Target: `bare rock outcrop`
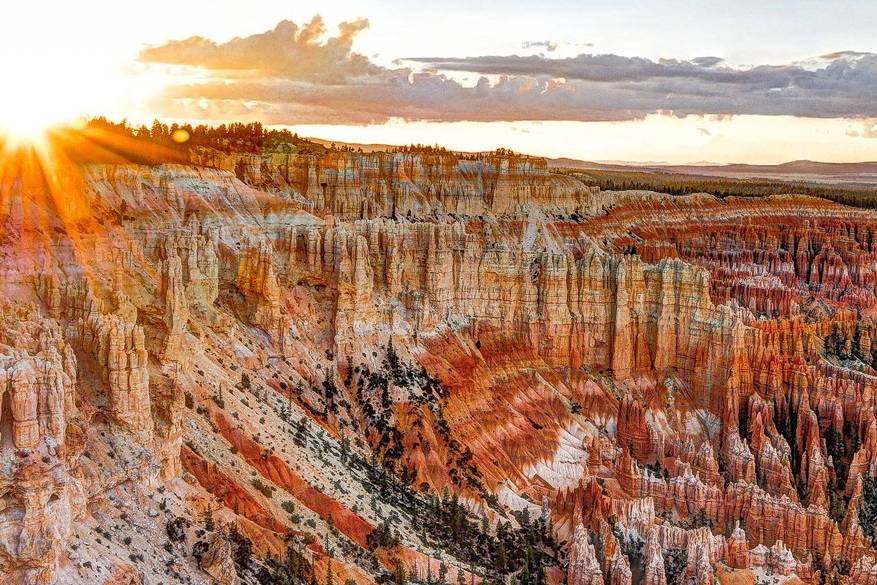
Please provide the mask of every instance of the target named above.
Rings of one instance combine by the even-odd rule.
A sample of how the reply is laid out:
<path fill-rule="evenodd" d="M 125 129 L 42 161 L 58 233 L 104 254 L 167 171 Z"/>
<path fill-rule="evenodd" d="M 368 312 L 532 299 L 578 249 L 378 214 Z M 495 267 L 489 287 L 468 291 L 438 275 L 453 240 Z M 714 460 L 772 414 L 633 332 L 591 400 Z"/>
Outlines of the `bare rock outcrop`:
<path fill-rule="evenodd" d="M 563 579 L 557 561 L 567 552 L 569 584 L 661 584 L 683 578 L 713 583 L 722 564 L 811 581 L 841 556 L 851 561 L 850 582 L 872 583 L 874 551 L 861 513 L 867 476 L 877 472 L 877 383 L 874 310 L 877 305 L 877 221 L 872 212 L 798 196 L 745 198 L 598 191 L 567 172 L 550 172 L 545 161 L 503 152 L 464 156 L 428 148 L 364 154 L 312 145 L 284 152 L 221 152 L 193 146 L 189 155 L 208 166 L 89 164 L 69 192 L 78 223 L 73 231 L 46 196 L 44 210 L 13 186 L 2 192 L 0 213 L 12 237 L 2 240 L 1 291 L 13 302 L 0 319 L 0 442 L 10 466 L 0 466 L 0 570 L 46 584 L 76 560 L 63 558 L 69 542 L 92 543 L 89 531 L 127 524 L 150 531 L 150 513 L 194 517 L 206 508 L 235 521 L 241 535 L 211 537 L 200 564 L 179 562 L 174 570 L 235 584 L 234 548 L 249 537 L 260 553 L 282 554 L 295 542 L 306 579 L 370 582 L 356 550 L 372 544 L 383 571 L 437 569 L 466 577 L 461 561 L 422 537 L 392 497 L 360 510 L 370 493 L 344 476 L 349 468 L 402 476 L 418 491 L 444 492 L 487 531 L 510 530 L 525 511 L 556 538 L 550 579 Z M 131 572 L 121 567 L 117 582 L 146 581 L 164 552 L 149 539 L 152 555 Z M 98 583 L 128 561 L 103 558 Z M 398 517 L 398 535 L 376 523 Z M 332 527 L 352 538 L 340 547 Z M 124 540 L 113 535 L 107 556 Z"/>
<path fill-rule="evenodd" d="M 183 267 L 179 257 L 174 252 L 169 258 L 162 262 L 161 271 L 161 294 L 164 299 L 164 320 L 167 331 L 163 355 L 163 359 L 169 362 L 185 363 L 187 324 L 189 317 L 189 310 L 183 283 Z"/>
<path fill-rule="evenodd" d="M 199 565 L 206 573 L 212 577 L 217 585 L 237 585 L 239 581 L 233 557 L 233 549 L 231 544 L 221 533 L 213 533 L 207 541 L 207 548 L 199 560 Z"/>
<path fill-rule="evenodd" d="M 592 544 L 589 540 L 587 531 L 579 524 L 574 534 L 570 549 L 569 564 L 567 579 L 568 583 L 579 585 L 600 585 L 603 581 L 603 575 Z"/>
<path fill-rule="evenodd" d="M 96 361 L 106 386 L 111 411 L 119 422 L 147 440 L 151 438 L 153 425 L 150 403 L 148 361 L 144 332 L 140 326 L 125 321 L 114 315 L 94 314 L 80 322 L 77 340 L 82 350 L 90 353 Z"/>

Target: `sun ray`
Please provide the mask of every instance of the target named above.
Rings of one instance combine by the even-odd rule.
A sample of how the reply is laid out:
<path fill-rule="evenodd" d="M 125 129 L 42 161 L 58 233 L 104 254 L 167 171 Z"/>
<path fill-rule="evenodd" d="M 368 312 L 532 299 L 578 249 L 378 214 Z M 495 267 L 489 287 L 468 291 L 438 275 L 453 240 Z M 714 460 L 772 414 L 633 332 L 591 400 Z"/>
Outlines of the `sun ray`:
<path fill-rule="evenodd" d="M 154 164 L 165 162 L 179 162 L 181 154 L 171 149 L 117 134 L 107 129 L 65 126 L 45 129 L 27 140 L 21 135 L 13 137 L 8 134 L 0 137 L 0 221 L 7 225 L 0 239 L 7 238 L 18 251 L 14 256 L 14 262 L 42 270 L 56 269 L 68 274 L 78 273 L 89 288 L 113 284 L 95 282 L 98 267 L 114 249 L 134 249 L 130 235 L 119 229 L 112 229 L 113 222 L 104 221 L 107 211 L 100 201 L 90 198 L 85 188 L 84 163 L 124 164 L 130 162 Z"/>

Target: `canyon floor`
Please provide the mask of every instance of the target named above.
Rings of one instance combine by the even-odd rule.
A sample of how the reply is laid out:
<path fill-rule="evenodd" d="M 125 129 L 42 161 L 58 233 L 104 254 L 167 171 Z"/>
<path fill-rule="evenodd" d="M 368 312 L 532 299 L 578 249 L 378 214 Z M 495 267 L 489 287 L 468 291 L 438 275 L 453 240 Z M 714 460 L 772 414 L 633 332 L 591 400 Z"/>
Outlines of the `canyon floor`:
<path fill-rule="evenodd" d="M 781 191 L 764 198 L 601 190 L 539 159 L 504 152 L 464 155 L 431 148 L 366 153 L 314 146 L 266 154 L 191 148 L 184 161 L 74 161 L 47 167 L 25 154 L 3 163 L 0 192 L 0 584 L 50 584 L 459 583 L 605 585 L 704 583 L 877 583 L 877 392 L 877 212 Z"/>

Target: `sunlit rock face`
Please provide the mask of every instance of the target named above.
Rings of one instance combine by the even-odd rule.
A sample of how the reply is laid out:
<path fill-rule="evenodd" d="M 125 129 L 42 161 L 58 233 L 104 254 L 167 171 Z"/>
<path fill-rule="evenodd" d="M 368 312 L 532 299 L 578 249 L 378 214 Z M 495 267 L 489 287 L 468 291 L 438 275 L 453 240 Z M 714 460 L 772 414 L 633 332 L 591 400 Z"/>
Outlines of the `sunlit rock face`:
<path fill-rule="evenodd" d="M 702 583 L 754 575 L 815 582 L 835 574 L 857 584 L 875 582 L 870 478 L 877 472 L 874 327 L 877 216 L 872 212 L 793 195 L 746 199 L 599 191 L 532 158 L 495 154 L 322 152 L 285 157 L 197 151 L 191 165 L 93 165 L 62 167 L 63 180 L 49 186 L 35 178 L 1 186 L 0 270 L 0 573 L 8 583 L 270 582 L 272 555 L 306 581 L 372 583 L 399 575 L 450 582 L 534 578 L 512 536 L 502 564 L 458 533 L 460 547 L 438 538 L 468 513 L 473 532 L 514 533 L 538 522 L 552 538 L 538 545 L 542 574 L 552 583 Z M 456 509 L 444 526 L 435 508 L 411 508 L 431 495 Z"/>
<path fill-rule="evenodd" d="M 0 525 L 0 571 L 19 570 L 33 582 L 50 582 L 54 576 L 52 568 L 57 563 L 72 529 L 73 512 L 79 499 L 80 486 L 70 472 L 71 454 L 76 449 L 75 440 L 68 441 L 68 424 L 76 420 L 77 364 L 73 349 L 65 342 L 58 324 L 49 318 L 40 318 L 33 307 L 22 307 L 17 310 L 4 310 L 0 327 L 0 388 L 2 392 L 2 423 L 0 427 L 0 441 L 3 451 L 3 463 L 0 475 L 4 503 Z"/>
<path fill-rule="evenodd" d="M 461 155 L 449 152 L 401 153 L 376 153 L 328 152 L 319 155 L 267 156 L 259 160 L 251 155 L 233 153 L 221 155 L 208 151 L 192 154 L 193 161 L 232 172 L 248 184 L 286 190 L 305 210 L 319 214 L 328 214 L 342 221 L 386 217 L 399 218 L 424 217 L 440 214 L 475 216 L 526 215 L 529 207 L 567 214 L 584 208 L 595 190 L 570 177 L 550 173 L 544 159 L 530 157 L 495 155 Z"/>

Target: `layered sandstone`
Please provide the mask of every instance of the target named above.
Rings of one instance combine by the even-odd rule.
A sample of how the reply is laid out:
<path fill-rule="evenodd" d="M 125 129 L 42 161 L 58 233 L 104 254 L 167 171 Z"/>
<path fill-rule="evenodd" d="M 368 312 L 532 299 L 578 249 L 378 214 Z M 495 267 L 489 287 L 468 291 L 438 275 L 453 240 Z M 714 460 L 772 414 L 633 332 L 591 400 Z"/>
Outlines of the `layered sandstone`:
<path fill-rule="evenodd" d="M 2 239 L 4 304 L 0 328 L 0 439 L 8 462 L 0 478 L 6 499 L 0 568 L 27 582 L 117 582 L 161 574 L 169 510 L 182 519 L 173 537 L 205 539 L 199 560 L 180 544 L 175 576 L 241 583 L 229 538 L 207 522 L 232 526 L 258 546 L 257 555 L 287 555 L 294 544 L 308 577 L 326 583 L 329 574 L 368 583 L 381 572 L 444 570 L 453 578 L 486 572 L 436 547 L 396 501 L 362 482 L 367 464 L 404 477 L 415 491 L 456 494 L 492 532 L 523 514 L 544 518 L 568 561 L 550 572 L 572 584 L 668 583 L 680 574 L 696 582 L 712 582 L 722 565 L 814 581 L 837 557 L 849 560 L 851 582 L 872 583 L 874 553 L 859 516 L 866 478 L 877 470 L 874 336 L 875 264 L 874 213 L 795 196 L 748 199 L 600 192 L 531 158 L 496 154 L 464 157 L 442 152 L 360 153 L 331 151 L 288 155 L 198 153 L 204 166 L 95 165 L 82 170 L 68 210 L 43 205 L 10 188 L 2 214 L 19 238 Z M 121 530 L 126 518 L 146 510 L 130 540 L 151 553 L 134 570 L 122 549 L 91 549 L 97 530 Z M 389 518 L 397 518 L 394 528 L 369 566 L 361 560 L 371 535 Z M 98 556 L 91 569 L 75 558 L 78 549 Z M 113 547 L 127 538 L 113 531 Z"/>

